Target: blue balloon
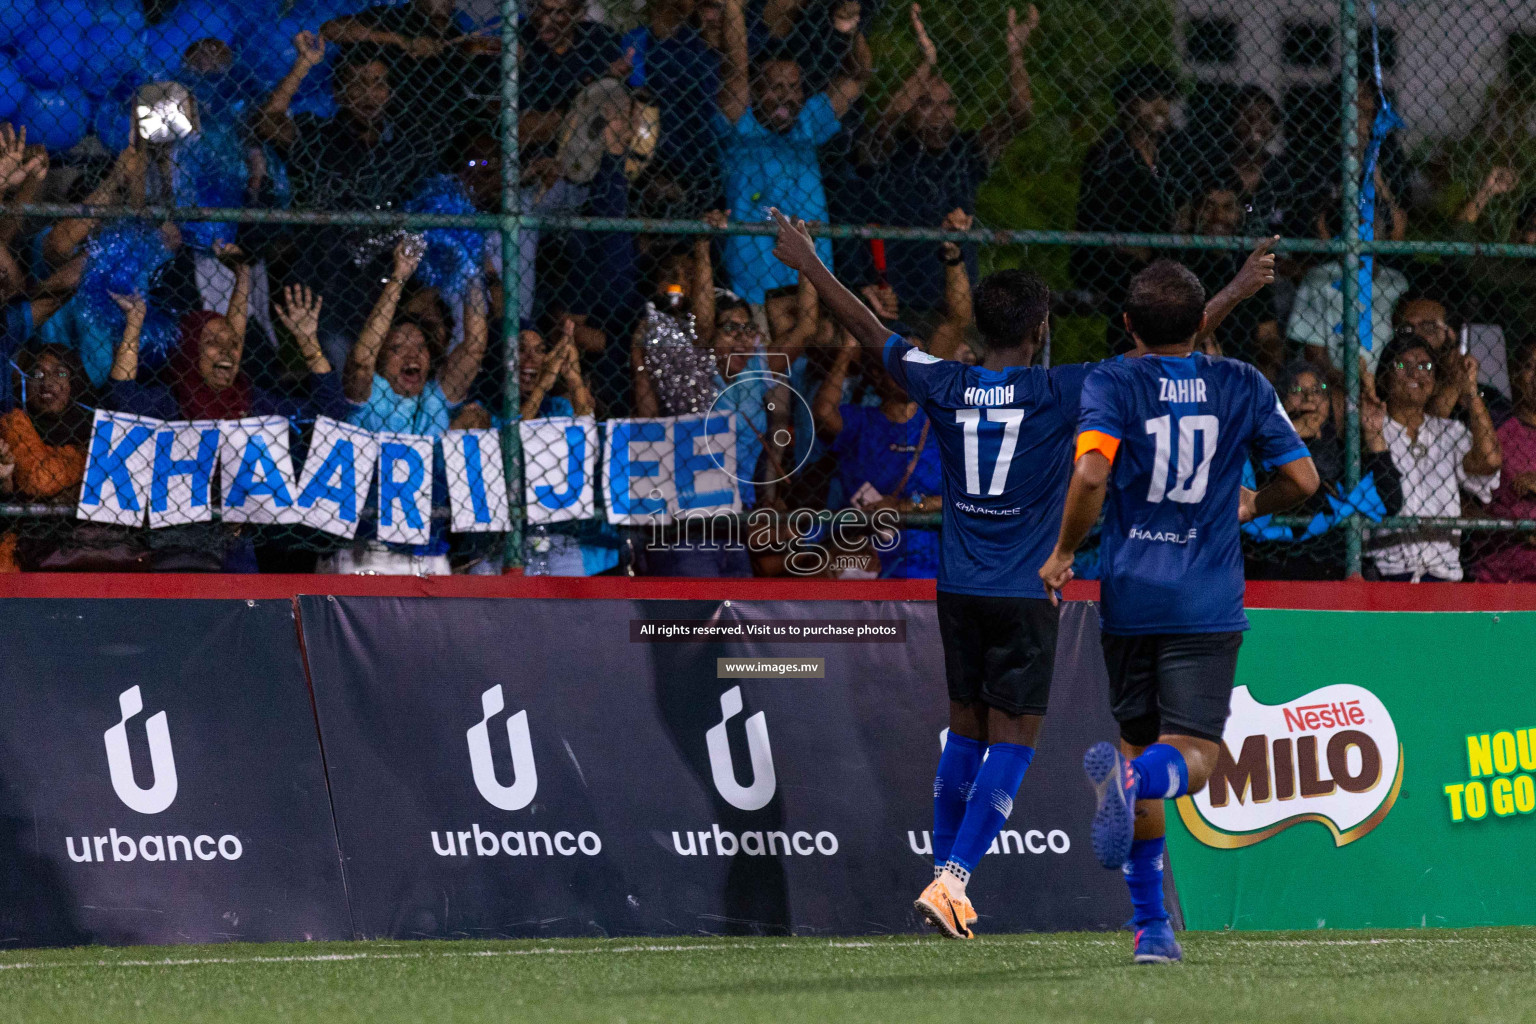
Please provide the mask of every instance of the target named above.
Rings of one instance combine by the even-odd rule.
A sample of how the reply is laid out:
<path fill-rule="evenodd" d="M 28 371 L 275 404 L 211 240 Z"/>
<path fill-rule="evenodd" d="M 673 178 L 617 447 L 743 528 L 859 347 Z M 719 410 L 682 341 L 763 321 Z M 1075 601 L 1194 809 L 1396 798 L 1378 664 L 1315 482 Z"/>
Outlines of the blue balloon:
<path fill-rule="evenodd" d="M 97 103 L 92 118 L 92 130 L 104 147 L 115 153 L 120 152 L 128 147 L 131 137 L 131 116 L 129 111 L 130 101 L 120 96 L 106 96 Z"/>
<path fill-rule="evenodd" d="M 128 25 L 119 22 L 97 24 L 88 29 L 81 38 L 80 45 L 85 54 L 84 62 L 77 76 L 77 82 L 89 95 L 100 96 L 107 94 L 127 75 L 141 65 L 143 46 L 137 32 Z"/>
<path fill-rule="evenodd" d="M 38 6 L 36 14 L 29 23 L 33 28 L 45 22 L 64 30 L 71 30 L 78 33 L 83 31 L 98 20 L 92 0 L 49 0 Z"/>
<path fill-rule="evenodd" d="M 195 39 L 187 33 L 183 27 L 173 21 L 148 28 L 142 35 L 143 45 L 140 60 L 140 67 L 146 80 L 159 80 L 171 78 L 180 69 L 185 50 Z"/>
<path fill-rule="evenodd" d="M 33 21 L 20 41 L 14 62 L 17 68 L 26 79 L 36 85 L 61 86 L 73 81 L 85 58 L 80 29 L 63 25 L 50 18 Z"/>
<path fill-rule="evenodd" d="M 248 27 L 246 16 L 235 3 L 226 5 L 218 0 L 184 0 L 171 19 L 171 24 L 191 42 L 206 38 L 216 38 L 233 47 L 240 42 Z"/>
<path fill-rule="evenodd" d="M 297 55 L 291 38 L 299 32 L 318 27 L 309 26 L 295 18 L 283 18 L 250 38 L 242 48 L 240 54 L 240 63 L 262 88 L 270 88 L 286 75 Z"/>
<path fill-rule="evenodd" d="M 0 120 L 9 119 L 17 110 L 28 91 L 23 79 L 10 60 L 0 53 Z"/>
<path fill-rule="evenodd" d="M 92 106 L 89 98 L 79 87 L 68 85 L 57 89 L 37 89 L 30 93 L 21 106 L 18 119 L 27 127 L 29 140 L 41 141 L 50 151 L 69 150 L 87 134 Z"/>
<path fill-rule="evenodd" d="M 8 46 L 23 33 L 29 21 L 33 19 L 36 12 L 35 0 L 5 0 L 0 6 L 0 46 Z"/>
<path fill-rule="evenodd" d="M 142 8 L 141 0 L 94 0 L 91 6 L 98 23 L 119 24 L 128 26 L 136 31 L 141 31 L 146 24 Z"/>

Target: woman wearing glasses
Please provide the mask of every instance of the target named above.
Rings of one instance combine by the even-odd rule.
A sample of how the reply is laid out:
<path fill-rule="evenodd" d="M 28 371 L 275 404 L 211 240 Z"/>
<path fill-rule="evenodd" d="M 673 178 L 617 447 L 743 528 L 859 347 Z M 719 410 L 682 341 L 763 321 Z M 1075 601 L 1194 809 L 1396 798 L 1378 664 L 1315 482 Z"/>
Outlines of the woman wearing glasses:
<path fill-rule="evenodd" d="M 22 401 L 0 418 L 0 501 L 74 505 L 84 471 L 93 414 L 79 403 L 89 384 L 77 353 L 58 345 L 43 345 L 18 352 Z M 7 534 L 0 538 L 0 567 L 15 568 L 17 560 L 17 535 Z"/>
<path fill-rule="evenodd" d="M 1334 412 L 1333 393 L 1322 370 L 1309 362 L 1294 362 L 1283 369 L 1276 382 L 1277 390 L 1295 429 L 1311 454 L 1323 485 L 1294 515 L 1333 514 L 1328 498 L 1343 499 L 1348 496 L 1345 447 Z M 1344 573 L 1344 536 L 1338 529 L 1294 543 L 1264 543 L 1250 560 L 1248 577 L 1259 579 L 1341 579 Z M 1401 478 L 1388 450 L 1384 434 L 1386 407 L 1371 394 L 1362 394 L 1360 481 L 1370 480 L 1389 515 L 1396 515 L 1402 504 Z"/>
<path fill-rule="evenodd" d="M 1425 342 L 1410 334 L 1397 336 L 1383 351 L 1375 374 L 1375 390 L 1385 401 L 1387 416 L 1382 433 L 1402 480 L 1403 516 L 1462 516 L 1464 490 L 1486 504 L 1498 485 L 1503 453 L 1487 408 L 1477 388 L 1476 361 L 1466 356 L 1461 377 L 1469 424 L 1434 415 L 1427 408 L 1436 388 L 1436 366 L 1433 352 Z M 1460 531 L 1425 527 L 1417 530 L 1374 531 L 1368 542 L 1372 562 L 1380 579 L 1411 582 L 1463 580 L 1463 570 L 1459 555 Z"/>

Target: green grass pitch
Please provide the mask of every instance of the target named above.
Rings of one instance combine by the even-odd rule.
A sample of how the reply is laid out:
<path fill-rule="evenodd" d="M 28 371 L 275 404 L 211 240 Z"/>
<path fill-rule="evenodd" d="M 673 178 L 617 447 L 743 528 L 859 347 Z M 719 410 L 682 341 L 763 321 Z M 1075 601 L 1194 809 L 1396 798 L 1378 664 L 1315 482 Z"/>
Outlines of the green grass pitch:
<path fill-rule="evenodd" d="M 540 1022 L 835 1021 L 875 1022 L 968 1021 L 1349 1022 L 1536 1021 L 1536 928 L 1455 931 L 1185 934 L 1185 964 L 1139 968 L 1130 964 L 1128 934 L 991 935 L 963 943 L 911 936 L 865 939 L 779 938 L 327 943 L 37 951 L 13 950 L 0 954 L 0 1021 L 176 1024 L 267 1021 L 377 1024 L 530 1021 Z"/>

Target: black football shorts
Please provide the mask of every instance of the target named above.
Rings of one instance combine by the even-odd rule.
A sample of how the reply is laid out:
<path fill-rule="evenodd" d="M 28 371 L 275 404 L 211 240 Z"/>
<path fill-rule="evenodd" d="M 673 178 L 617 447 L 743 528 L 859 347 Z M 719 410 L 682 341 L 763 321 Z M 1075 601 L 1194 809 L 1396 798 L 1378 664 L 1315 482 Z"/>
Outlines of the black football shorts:
<path fill-rule="evenodd" d="M 1047 709 L 1054 664 L 1060 610 L 1044 598 L 968 595 L 938 591 L 937 610 L 950 701 L 967 704 L 980 702 L 1011 715 L 1044 715 Z"/>
<path fill-rule="evenodd" d="M 1109 680 L 1111 708 L 1125 741 L 1135 746 L 1150 745 L 1163 733 L 1180 734 L 1220 742 L 1228 715 L 1242 632 L 1116 636 L 1105 634 L 1101 638 Z"/>

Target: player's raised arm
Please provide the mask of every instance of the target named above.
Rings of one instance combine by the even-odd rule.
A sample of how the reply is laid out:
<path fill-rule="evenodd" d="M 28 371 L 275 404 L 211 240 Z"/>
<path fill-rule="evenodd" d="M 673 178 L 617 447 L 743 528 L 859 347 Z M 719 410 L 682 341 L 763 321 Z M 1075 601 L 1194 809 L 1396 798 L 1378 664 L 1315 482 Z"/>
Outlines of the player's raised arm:
<path fill-rule="evenodd" d="M 837 322 L 865 348 L 879 356 L 891 332 L 859 298 L 836 279 L 816 254 L 814 242 L 803 220 L 797 219 L 792 222 L 777 209 L 770 209 L 778 231 L 773 253 L 778 260 L 807 278 Z"/>
<path fill-rule="evenodd" d="M 1205 322 L 1196 339 L 1196 343 L 1214 334 L 1221 324 L 1241 302 L 1251 297 L 1275 280 L 1275 256 L 1270 249 L 1280 240 L 1278 235 L 1261 241 L 1249 255 L 1233 280 L 1209 300 L 1205 308 Z"/>

